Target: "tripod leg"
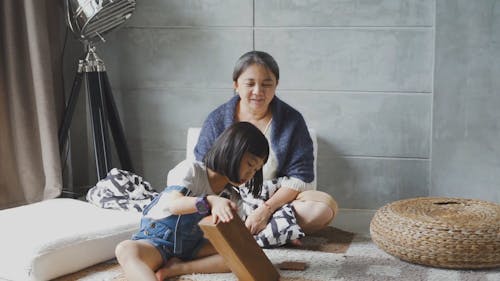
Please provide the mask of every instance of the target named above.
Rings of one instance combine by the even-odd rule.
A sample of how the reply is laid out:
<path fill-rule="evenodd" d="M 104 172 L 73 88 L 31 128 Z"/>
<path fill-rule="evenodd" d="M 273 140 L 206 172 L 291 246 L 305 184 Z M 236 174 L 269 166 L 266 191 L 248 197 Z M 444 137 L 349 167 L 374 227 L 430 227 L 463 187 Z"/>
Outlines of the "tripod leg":
<path fill-rule="evenodd" d="M 86 88 L 89 95 L 90 108 L 92 117 L 92 125 L 94 144 L 94 148 L 96 163 L 97 176 L 99 180 L 105 177 L 107 173 L 111 168 L 111 156 L 109 146 L 107 122 L 107 115 L 103 87 L 103 82 L 101 78 L 100 72 L 86 72 Z"/>
<path fill-rule="evenodd" d="M 125 139 L 124 131 L 119 116 L 118 110 L 114 101 L 109 80 L 106 72 L 101 72 L 102 76 L 104 90 L 109 121 L 110 128 L 112 133 L 118 156 L 123 169 L 133 172 L 132 162 L 131 161 L 129 151 Z"/>
<path fill-rule="evenodd" d="M 82 79 L 82 72 L 77 72 L 74 79 L 68 103 L 63 116 L 63 120 L 60 128 L 58 133 L 60 153 L 62 154 L 67 141 L 69 129 L 70 128 L 72 119 L 77 102 L 79 96 Z"/>

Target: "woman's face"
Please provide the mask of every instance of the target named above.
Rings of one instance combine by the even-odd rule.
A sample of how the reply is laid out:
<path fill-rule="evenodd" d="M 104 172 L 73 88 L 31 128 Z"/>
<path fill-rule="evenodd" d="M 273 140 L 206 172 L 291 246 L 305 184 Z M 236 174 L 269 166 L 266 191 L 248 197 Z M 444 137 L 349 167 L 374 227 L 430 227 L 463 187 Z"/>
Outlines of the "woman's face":
<path fill-rule="evenodd" d="M 239 173 L 240 179 L 240 183 L 235 183 L 230 181 L 231 185 L 238 186 L 247 182 L 252 179 L 257 171 L 261 169 L 264 164 L 264 159 L 261 158 L 255 155 L 248 152 L 245 152 L 242 158 L 240 165 L 240 169 Z"/>
<path fill-rule="evenodd" d="M 269 69 L 262 65 L 258 64 L 253 64 L 248 67 L 238 78 L 236 82 L 234 82 L 234 87 L 241 99 L 240 106 L 241 106 L 252 111 L 261 112 L 267 112 L 268 107 L 274 96 L 278 82 L 274 74 Z"/>

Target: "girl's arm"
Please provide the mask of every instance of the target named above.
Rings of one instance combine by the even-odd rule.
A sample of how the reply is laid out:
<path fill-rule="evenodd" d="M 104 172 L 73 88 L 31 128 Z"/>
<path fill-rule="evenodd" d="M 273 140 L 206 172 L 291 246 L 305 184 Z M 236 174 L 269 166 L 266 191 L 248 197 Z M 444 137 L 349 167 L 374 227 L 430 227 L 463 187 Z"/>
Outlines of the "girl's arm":
<path fill-rule="evenodd" d="M 180 215 L 189 214 L 197 212 L 195 204 L 196 200 L 196 197 L 185 196 L 180 192 L 174 191 L 168 193 L 164 195 L 165 197 L 165 206 L 168 206 L 168 209 L 171 214 Z"/>
<path fill-rule="evenodd" d="M 171 213 L 177 215 L 189 214 L 197 212 L 196 203 L 197 197 L 184 196 L 181 192 L 171 192 L 165 195 L 166 204 L 170 212 Z M 237 207 L 236 204 L 228 199 L 214 195 L 210 195 L 206 197 L 210 205 L 213 219 L 213 222 L 216 223 L 219 221 L 224 222 L 228 222 L 234 218 L 233 212 L 235 211 Z"/>
<path fill-rule="evenodd" d="M 214 224 L 220 221 L 224 223 L 231 221 L 234 217 L 234 213 L 237 209 L 237 205 L 229 199 L 213 195 L 209 195 L 207 199 L 211 207 L 212 216 Z"/>

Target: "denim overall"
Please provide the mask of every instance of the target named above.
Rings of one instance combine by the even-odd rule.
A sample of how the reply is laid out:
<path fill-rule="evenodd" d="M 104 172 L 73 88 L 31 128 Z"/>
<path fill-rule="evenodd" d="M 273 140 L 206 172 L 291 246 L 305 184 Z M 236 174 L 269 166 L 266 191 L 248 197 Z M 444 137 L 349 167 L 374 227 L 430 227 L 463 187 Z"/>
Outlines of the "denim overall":
<path fill-rule="evenodd" d="M 167 193 L 173 191 L 179 191 L 187 197 L 191 192 L 186 187 L 178 186 L 169 186 L 159 195 L 155 197 L 151 203 L 144 209 L 139 232 L 132 236 L 132 240 L 144 240 L 150 243 L 158 249 L 162 256 L 164 264 L 172 257 L 178 257 L 184 260 L 190 260 L 196 257 L 199 250 L 206 240 L 203 237 L 203 233 L 198 225 L 199 221 L 206 216 L 196 213 L 181 215 L 173 215 L 157 220 L 145 217 L 151 208 L 156 205 L 163 193 Z"/>

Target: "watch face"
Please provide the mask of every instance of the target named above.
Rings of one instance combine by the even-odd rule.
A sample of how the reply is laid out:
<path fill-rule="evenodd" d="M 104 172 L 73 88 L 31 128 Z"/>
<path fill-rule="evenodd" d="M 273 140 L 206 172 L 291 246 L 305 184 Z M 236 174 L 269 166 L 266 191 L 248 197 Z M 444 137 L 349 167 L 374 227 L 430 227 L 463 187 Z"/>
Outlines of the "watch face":
<path fill-rule="evenodd" d="M 208 203 L 205 197 L 200 197 L 202 198 L 197 198 L 196 205 L 196 206 L 198 213 L 203 214 L 207 214 L 210 212 L 210 208 Z"/>

